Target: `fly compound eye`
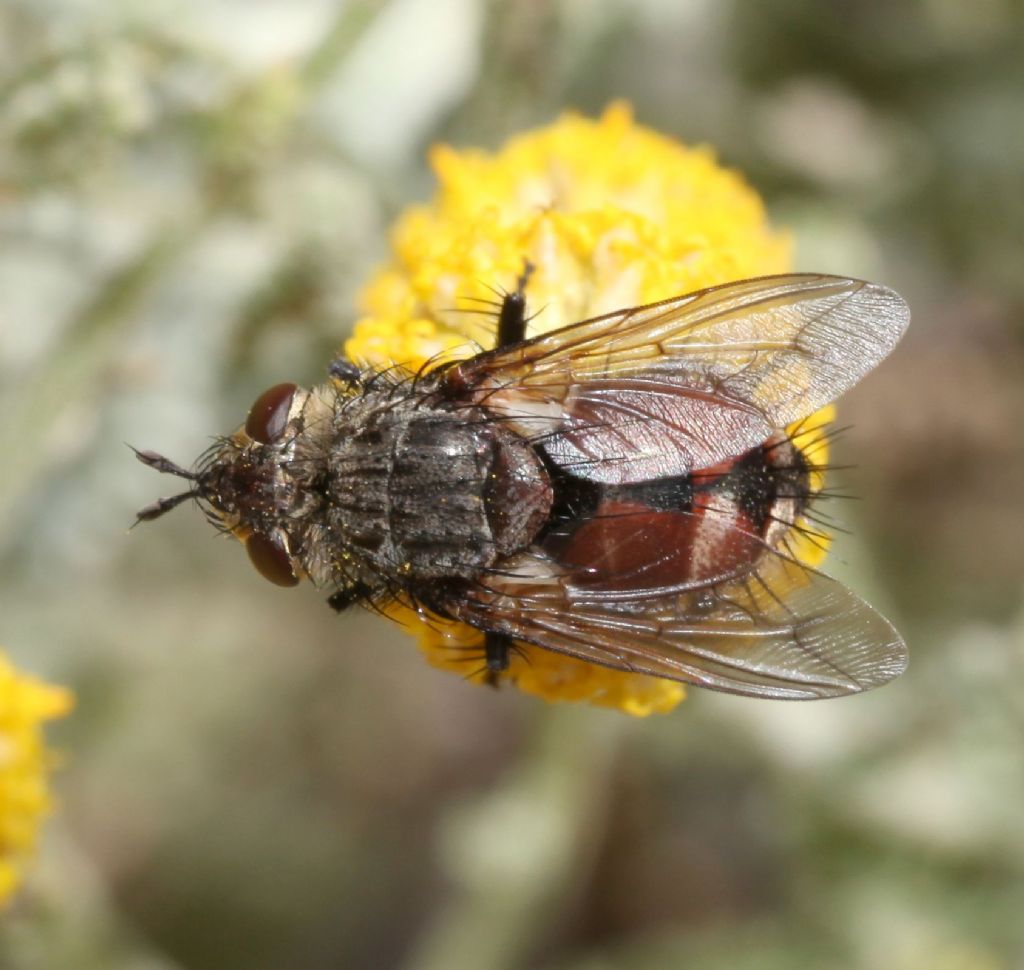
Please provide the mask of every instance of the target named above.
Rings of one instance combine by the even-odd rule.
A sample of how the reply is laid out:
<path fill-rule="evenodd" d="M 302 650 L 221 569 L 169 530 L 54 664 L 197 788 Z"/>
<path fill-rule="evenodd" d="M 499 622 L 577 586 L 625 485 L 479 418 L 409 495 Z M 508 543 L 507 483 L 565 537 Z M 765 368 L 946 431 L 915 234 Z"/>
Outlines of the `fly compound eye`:
<path fill-rule="evenodd" d="M 298 585 L 300 579 L 295 574 L 289 554 L 282 543 L 257 532 L 252 534 L 244 541 L 251 562 L 258 572 L 265 578 L 276 585 L 287 587 Z"/>
<path fill-rule="evenodd" d="M 267 445 L 281 436 L 286 428 L 290 409 L 297 386 L 292 383 L 283 383 L 275 385 L 262 393 L 251 407 L 245 425 L 245 432 L 252 439 Z"/>

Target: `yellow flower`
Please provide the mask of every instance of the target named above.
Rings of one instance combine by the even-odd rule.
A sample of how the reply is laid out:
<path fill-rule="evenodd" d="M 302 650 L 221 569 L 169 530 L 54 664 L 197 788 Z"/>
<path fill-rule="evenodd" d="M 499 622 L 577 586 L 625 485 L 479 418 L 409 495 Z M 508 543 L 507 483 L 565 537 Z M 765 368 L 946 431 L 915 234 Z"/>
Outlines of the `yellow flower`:
<path fill-rule="evenodd" d="M 828 405 L 801 422 L 790 426 L 785 430 L 810 466 L 809 489 L 812 497 L 824 489 L 825 473 L 829 461 L 830 445 L 828 426 L 835 421 L 835 405 Z M 804 517 L 797 521 L 787 537 L 787 550 L 792 556 L 811 568 L 818 568 L 827 556 L 832 537 L 819 523 Z"/>
<path fill-rule="evenodd" d="M 62 688 L 48 685 L 30 676 L 19 674 L 0 652 L 0 909 L 4 906 L 18 884 L 25 858 L 33 850 L 40 821 L 52 807 L 46 776 L 53 759 L 43 744 L 40 722 L 67 714 L 73 703 L 72 693 Z"/>
<path fill-rule="evenodd" d="M 790 240 L 769 227 L 761 200 L 739 175 L 718 165 L 709 149 L 687 147 L 634 123 L 629 106 L 615 103 L 597 121 L 567 113 L 552 125 L 514 137 L 496 154 L 437 146 L 430 155 L 440 186 L 432 203 L 407 209 L 392 231 L 393 260 L 377 272 L 361 294 L 364 313 L 345 349 L 350 358 L 378 368 L 398 363 L 414 369 L 428 359 L 465 356 L 494 345 L 494 314 L 466 312 L 496 298 L 494 287 L 513 288 L 526 259 L 534 266 L 526 296 L 535 313 L 529 334 L 549 331 L 598 314 L 650 302 L 737 279 L 782 272 L 789 268 Z M 549 700 L 584 700 L 640 715 L 671 710 L 685 695 L 682 684 L 608 669 L 523 644 L 502 679 Z M 413 611 L 395 604 L 387 612 L 411 628 L 430 663 L 482 681 L 482 633 L 434 618 L 427 624 Z M 814 565 L 823 557 L 826 540 L 808 522 L 795 531 L 792 548 Z M 828 443 L 820 436 L 821 419 L 811 419 L 794 431 L 815 464 L 823 464 Z"/>

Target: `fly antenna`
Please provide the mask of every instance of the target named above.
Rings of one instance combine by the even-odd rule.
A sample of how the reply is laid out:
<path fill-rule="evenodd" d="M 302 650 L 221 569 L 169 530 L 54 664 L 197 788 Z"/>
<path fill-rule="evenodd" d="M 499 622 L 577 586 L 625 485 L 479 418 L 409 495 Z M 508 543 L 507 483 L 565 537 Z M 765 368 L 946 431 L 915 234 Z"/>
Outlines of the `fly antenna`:
<path fill-rule="evenodd" d="M 151 451 L 135 449 L 132 445 L 128 445 L 140 462 L 162 473 L 168 473 L 189 480 L 197 480 L 197 474 L 185 469 L 163 456 Z"/>
<path fill-rule="evenodd" d="M 136 515 L 136 520 L 132 528 L 140 522 L 151 521 L 163 515 L 188 499 L 198 497 L 200 493 L 198 489 L 192 489 L 174 496 L 161 498 L 140 510 Z"/>
<path fill-rule="evenodd" d="M 140 510 L 136 515 L 136 520 L 132 528 L 140 522 L 151 521 L 163 515 L 188 499 L 200 496 L 199 476 L 195 473 L 183 468 L 160 454 L 151 451 L 136 449 L 129 445 L 138 460 L 144 464 L 162 473 L 168 473 L 198 484 L 195 487 L 173 496 L 161 498 Z"/>

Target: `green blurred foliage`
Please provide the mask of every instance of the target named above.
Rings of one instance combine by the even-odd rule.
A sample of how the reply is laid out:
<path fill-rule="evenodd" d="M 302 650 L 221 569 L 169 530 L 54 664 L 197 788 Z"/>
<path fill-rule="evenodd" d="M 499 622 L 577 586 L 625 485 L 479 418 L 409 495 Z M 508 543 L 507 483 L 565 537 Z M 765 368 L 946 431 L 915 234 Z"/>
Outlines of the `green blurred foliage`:
<path fill-rule="evenodd" d="M 1024 273 L 1024 7 L 1013 0 L 855 0 L 691 0 L 297 1 L 5 0 L 0 20 L 0 642 L 18 663 L 76 687 L 80 708 L 53 736 L 68 757 L 56 781 L 61 804 L 26 892 L 0 929 L 0 966 L 14 970 L 339 968 L 602 970 L 678 967 L 999 970 L 1024 964 L 1024 608 Z M 570 106 L 596 113 L 613 97 L 632 100 L 639 119 L 687 141 L 710 143 L 764 193 L 775 221 L 793 229 L 800 267 L 863 275 L 898 287 L 912 302 L 916 319 L 901 349 L 843 404 L 845 484 L 864 499 L 836 510 L 850 527 L 829 567 L 897 619 L 912 646 L 913 668 L 900 682 L 859 700 L 796 707 L 697 695 L 672 716 L 643 721 L 476 689 L 421 665 L 404 635 L 372 616 L 334 618 L 312 591 L 265 590 L 236 548 L 213 542 L 198 515 L 125 533 L 134 513 L 161 485 L 124 449 L 125 440 L 189 461 L 213 433 L 233 428 L 259 390 L 284 378 L 314 383 L 353 320 L 357 286 L 386 250 L 387 225 L 402 205 L 431 192 L 423 149 L 434 140 L 489 146 Z"/>

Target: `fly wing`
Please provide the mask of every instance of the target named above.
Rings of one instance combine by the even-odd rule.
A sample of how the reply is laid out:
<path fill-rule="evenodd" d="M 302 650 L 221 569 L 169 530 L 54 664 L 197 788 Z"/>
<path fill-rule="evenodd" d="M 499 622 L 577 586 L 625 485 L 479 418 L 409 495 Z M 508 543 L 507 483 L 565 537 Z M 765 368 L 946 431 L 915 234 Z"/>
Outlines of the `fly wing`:
<path fill-rule="evenodd" d="M 787 424 L 802 419 L 852 387 L 893 349 L 909 323 L 908 305 L 892 290 L 856 279 L 812 274 L 792 274 L 745 280 L 588 320 L 510 347 L 482 354 L 448 370 L 442 379 L 449 394 L 493 410 L 526 435 L 544 440 L 545 450 L 556 463 L 582 478 L 617 484 L 687 473 L 739 455 Z"/>
<path fill-rule="evenodd" d="M 841 584 L 777 555 L 767 555 L 754 573 L 701 591 L 630 603 L 609 604 L 583 595 L 547 556 L 536 550 L 520 555 L 449 606 L 452 615 L 474 626 L 593 663 L 742 695 L 791 700 L 824 698 L 859 692 L 884 684 L 902 673 L 907 663 L 906 645 L 888 621 Z"/>

